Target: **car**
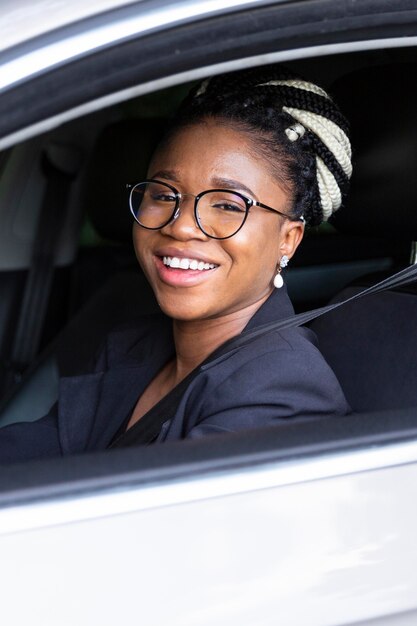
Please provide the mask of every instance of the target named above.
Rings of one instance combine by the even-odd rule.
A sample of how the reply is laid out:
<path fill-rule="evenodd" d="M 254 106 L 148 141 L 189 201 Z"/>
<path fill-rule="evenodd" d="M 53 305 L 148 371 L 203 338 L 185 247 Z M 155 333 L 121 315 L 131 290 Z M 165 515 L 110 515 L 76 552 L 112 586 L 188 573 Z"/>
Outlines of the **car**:
<path fill-rule="evenodd" d="M 109 329 L 157 306 L 131 251 L 126 184 L 139 177 L 165 122 L 185 92 L 200 79 L 223 72 L 281 61 L 329 89 L 351 120 L 355 171 L 349 203 L 330 224 L 310 230 L 286 278 L 298 313 L 344 299 L 417 261 L 417 147 L 416 124 L 417 68 L 417 3 L 413 0 L 179 0 L 100 0 L 57 3 L 46 0 L 13 0 L 0 6 L 0 425 L 40 418 L 57 398 L 59 377 L 85 370 Z M 194 626 L 344 625 L 405 626 L 417 624 L 417 511 L 413 497 L 417 476 L 417 382 L 415 317 L 417 310 L 415 286 L 410 284 L 345 304 L 310 323 L 354 410 L 353 415 L 188 441 L 3 465 L 0 474 L 0 581 L 3 621 L 9 625 L 132 624 Z"/>

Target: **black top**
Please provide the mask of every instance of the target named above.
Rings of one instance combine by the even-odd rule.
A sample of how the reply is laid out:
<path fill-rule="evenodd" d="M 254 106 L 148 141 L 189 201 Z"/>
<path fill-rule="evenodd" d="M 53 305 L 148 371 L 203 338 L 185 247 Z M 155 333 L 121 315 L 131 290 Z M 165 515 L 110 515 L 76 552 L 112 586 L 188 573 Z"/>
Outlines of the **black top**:
<path fill-rule="evenodd" d="M 181 388 L 181 394 L 171 403 L 169 395 L 154 407 L 158 412 L 162 404 L 166 417 L 156 438 L 157 442 L 190 438 L 198 438 L 211 434 L 237 431 L 263 426 L 277 425 L 289 419 L 303 421 L 318 417 L 346 415 L 350 410 L 336 377 L 318 350 L 315 335 L 305 328 L 290 328 L 260 336 L 244 347 L 217 352 L 196 369 Z M 58 402 L 47 416 L 36 422 L 14 424 L 0 429 L 0 462 L 71 454 L 108 448 L 115 441 L 131 415 L 139 397 L 162 367 L 175 355 L 171 320 L 163 315 L 141 317 L 135 327 L 125 327 L 109 334 L 92 373 L 61 379 Z M 275 291 L 250 320 L 246 330 L 291 316 L 294 310 L 283 287 Z"/>

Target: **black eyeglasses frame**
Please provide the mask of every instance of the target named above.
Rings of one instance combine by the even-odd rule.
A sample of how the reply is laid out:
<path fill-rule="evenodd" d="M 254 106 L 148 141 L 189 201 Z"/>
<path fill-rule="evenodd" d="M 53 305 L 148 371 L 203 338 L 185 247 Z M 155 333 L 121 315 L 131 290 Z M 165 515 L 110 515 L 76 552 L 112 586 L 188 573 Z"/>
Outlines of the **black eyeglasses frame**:
<path fill-rule="evenodd" d="M 176 188 L 167 182 L 156 179 L 146 179 L 134 184 L 128 183 L 125 188 L 129 190 L 129 205 L 130 211 L 136 222 L 142 227 L 148 230 L 159 230 L 163 228 L 173 221 L 178 218 L 181 208 L 180 204 L 183 197 L 191 195 L 194 199 L 194 214 L 195 220 L 200 230 L 207 236 L 213 239 L 220 240 L 228 239 L 236 235 L 243 227 L 246 221 L 251 207 L 256 206 L 278 214 L 288 220 L 305 222 L 304 217 L 294 218 L 276 209 L 255 200 L 235 190 L 219 188 L 205 190 L 197 195 L 179 192 Z M 245 215 L 241 224 L 237 230 L 232 234 L 225 237 L 218 237 L 208 234 L 204 229 L 201 223 L 197 208 L 199 200 L 205 195 L 213 192 L 227 192 L 239 196 L 245 203 Z M 175 194 L 175 206 L 169 219 L 164 223 L 157 227 L 148 227 L 141 223 L 137 218 L 133 210 L 131 201 L 133 189 L 138 185 L 147 183 L 155 183 L 167 186 Z"/>

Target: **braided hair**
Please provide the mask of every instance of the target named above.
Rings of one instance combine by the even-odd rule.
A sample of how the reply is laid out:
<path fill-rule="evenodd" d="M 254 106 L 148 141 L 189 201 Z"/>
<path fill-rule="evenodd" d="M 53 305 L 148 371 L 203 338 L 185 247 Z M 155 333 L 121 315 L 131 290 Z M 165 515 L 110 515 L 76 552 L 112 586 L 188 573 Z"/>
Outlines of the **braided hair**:
<path fill-rule="evenodd" d="M 336 105 L 324 90 L 312 83 L 295 76 L 285 68 L 275 65 L 224 74 L 207 79 L 195 87 L 185 99 L 170 126 L 166 140 L 180 128 L 210 118 L 218 119 L 252 136 L 258 153 L 265 158 L 279 183 L 292 192 L 293 201 L 289 216 L 295 218 L 303 217 L 308 225 L 314 226 L 329 218 L 342 204 L 346 195 L 352 170 L 350 142 L 348 136 L 348 123 Z"/>

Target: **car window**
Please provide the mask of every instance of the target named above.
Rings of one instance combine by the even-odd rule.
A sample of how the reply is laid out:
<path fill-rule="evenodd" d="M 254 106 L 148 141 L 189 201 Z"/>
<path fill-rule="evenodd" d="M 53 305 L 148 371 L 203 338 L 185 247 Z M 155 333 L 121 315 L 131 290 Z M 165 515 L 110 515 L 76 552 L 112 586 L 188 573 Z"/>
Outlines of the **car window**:
<path fill-rule="evenodd" d="M 175 107 L 194 82 L 185 81 L 175 86 L 126 100 L 116 105 L 66 123 L 54 130 L 20 144 L 4 169 L 2 179 L 3 197 L 8 198 L 8 189 L 20 191 L 20 208 L 12 201 L 3 203 L 3 221 L 12 226 L 2 231 L 11 251 L 7 257 L 5 245 L 2 249 L 6 259 L 2 276 L 4 287 L 2 335 L 3 339 L 3 378 L 2 423 L 39 419 L 56 398 L 58 376 L 69 375 L 88 369 L 106 333 L 113 327 L 128 321 L 138 314 L 156 311 L 156 303 L 137 267 L 130 242 L 130 216 L 126 209 L 125 182 L 145 176 L 147 159 Z M 410 242 L 406 240 L 386 242 L 383 238 L 360 237 L 333 224 L 309 231 L 288 277 L 288 287 L 297 311 L 325 304 L 348 284 L 367 275 L 385 272 L 407 262 L 410 254 Z M 39 324 L 38 339 L 33 342 L 32 352 L 16 360 L 12 355 L 19 332 L 21 305 L 25 298 L 34 251 L 43 237 L 36 230 L 52 181 L 45 160 L 66 177 L 70 169 L 64 199 L 65 213 L 62 231 L 51 273 L 53 277 L 46 299 L 45 312 Z M 295 70 L 308 73 L 330 87 L 342 76 L 363 67 L 370 68 L 381 63 L 384 55 L 376 51 L 321 58 L 317 60 L 291 61 Z M 392 51 L 392 60 L 399 65 L 414 58 L 414 51 Z M 136 302 L 124 297 L 130 280 L 137 280 Z M 40 76 L 37 81 L 41 95 L 54 70 L 50 75 Z M 140 149 L 132 160 L 135 138 L 140 136 Z M 96 77 L 98 68 L 95 59 L 91 66 Z M 244 28 L 248 14 L 244 13 L 240 22 Z M 79 347 L 75 354 L 71 347 L 75 340 Z M 290 23 L 294 16 L 289 10 L 287 17 Z M 19 238 L 18 245 L 8 233 Z M 100 310 L 99 320 L 94 308 Z M 30 212 L 26 209 L 30 197 Z M 120 207 L 115 214 L 114 206 Z"/>
<path fill-rule="evenodd" d="M 324 317 L 313 324 L 323 352 L 356 406 L 353 415 L 333 420 L 329 418 L 203 439 L 3 465 L 0 474 L 0 583 L 6 590 L 3 610 L 11 623 L 64 623 L 125 622 L 196 624 L 247 624 L 298 623 L 358 623 L 415 623 L 415 514 L 409 489 L 416 477 L 415 378 L 415 288 L 408 286 L 371 303 L 354 305 L 344 317 Z M 350 217 L 309 231 L 288 274 L 288 287 L 298 312 L 350 295 L 415 260 L 415 133 L 416 19 L 413 4 L 322 2 L 248 2 L 173 23 L 111 39 L 89 52 L 66 46 L 76 35 L 131 15 L 138 21 L 142 8 L 167 7 L 169 3 L 144 2 L 108 4 L 108 12 L 38 36 L 7 51 L 7 60 L 30 60 L 32 50 L 52 51 L 48 44 L 64 43 L 69 55 L 26 74 L 0 90 L 0 426 L 42 418 L 57 399 L 60 378 L 88 373 L 108 332 L 158 308 L 132 250 L 126 184 L 142 179 L 148 159 L 170 115 L 191 86 L 214 73 L 278 61 L 324 85 L 340 102 L 351 119 L 356 165 Z M 55 227 L 38 228 L 42 217 L 47 225 L 52 200 L 60 202 L 61 220 L 45 268 L 31 279 L 38 256 Z M 41 293 L 37 307 L 23 308 Z"/>

